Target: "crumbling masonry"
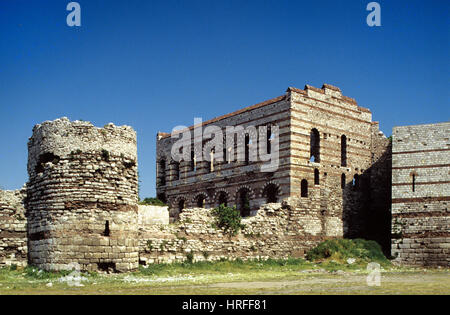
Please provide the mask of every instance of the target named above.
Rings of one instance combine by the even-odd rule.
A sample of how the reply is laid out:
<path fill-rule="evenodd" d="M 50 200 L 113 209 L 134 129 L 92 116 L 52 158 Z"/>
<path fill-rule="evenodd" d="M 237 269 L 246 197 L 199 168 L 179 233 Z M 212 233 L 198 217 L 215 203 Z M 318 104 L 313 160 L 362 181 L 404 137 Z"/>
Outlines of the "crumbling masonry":
<path fill-rule="evenodd" d="M 271 131 L 279 129 L 279 164 L 276 170 L 261 173 L 262 162 L 247 160 L 239 162 L 173 160 L 170 150 L 175 140 L 169 134 L 157 133 L 157 195 L 168 203 L 168 207 L 138 206 L 138 189 L 136 135 L 132 127 L 108 125 L 100 129 L 87 122 L 58 119 L 35 126 L 28 144 L 29 153 L 28 164 L 29 182 L 20 191 L 0 191 L 0 265 L 33 265 L 48 270 L 72 269 L 77 263 L 82 270 L 115 271 L 130 271 L 142 264 L 185 260 L 188 256 L 196 260 L 303 257 L 306 251 L 322 240 L 337 237 L 359 237 L 375 240 L 381 244 L 386 254 L 390 256 L 392 227 L 392 253 L 400 263 L 448 266 L 449 222 L 448 218 L 449 164 L 449 123 L 395 128 L 393 145 L 379 130 L 368 109 L 358 106 L 355 100 L 342 95 L 339 88 L 326 84 L 320 89 L 308 85 L 303 89 L 289 88 L 284 95 L 205 122 L 200 126 L 267 126 L 266 142 L 272 139 Z M 211 209 L 222 203 L 237 207 L 243 216 L 245 227 L 238 235 L 231 237 L 213 226 Z M 252 135 L 237 135 L 237 142 L 249 147 Z M 190 155 L 199 155 L 197 147 Z"/>
<path fill-rule="evenodd" d="M 136 269 L 138 256 L 137 217 L 137 156 L 136 133 L 129 127 L 116 127 L 111 124 L 101 128 L 94 127 L 90 123 L 62 119 L 35 126 L 28 144 L 29 155 L 28 160 L 29 181 L 26 202 L 28 226 L 28 254 L 30 263 L 41 268 L 54 270 L 67 269 L 71 263 L 77 262 L 83 270 L 110 269 L 124 271 Z"/>

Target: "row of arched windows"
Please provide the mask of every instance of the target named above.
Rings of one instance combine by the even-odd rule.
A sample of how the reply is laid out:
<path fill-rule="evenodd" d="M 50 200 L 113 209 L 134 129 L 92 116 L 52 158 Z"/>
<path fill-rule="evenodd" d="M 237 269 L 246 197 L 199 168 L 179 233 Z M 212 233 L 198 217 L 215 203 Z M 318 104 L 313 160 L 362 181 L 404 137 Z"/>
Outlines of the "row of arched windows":
<path fill-rule="evenodd" d="M 235 199 L 235 203 L 237 208 L 240 212 L 242 217 L 246 217 L 250 215 L 250 200 L 251 196 L 249 188 L 241 188 L 237 193 Z M 274 203 L 278 202 L 279 189 L 276 184 L 270 184 L 265 187 L 263 192 L 263 196 L 266 200 L 266 203 Z M 223 205 L 228 206 L 229 201 L 228 198 L 228 194 L 221 190 L 216 197 L 215 206 Z M 194 206 L 201 208 L 205 207 L 207 197 L 203 194 L 199 194 L 194 200 Z M 181 198 L 177 203 L 178 210 L 181 214 L 186 205 L 186 200 Z"/>
<path fill-rule="evenodd" d="M 158 173 L 159 185 L 162 186 L 166 185 L 166 160 L 162 158 L 159 162 Z M 250 146 L 252 145 L 252 141 L 249 134 L 247 132 L 244 137 L 244 161 L 246 165 L 250 164 Z M 266 141 L 267 150 L 267 154 L 271 154 L 272 148 L 272 142 L 274 138 L 274 135 L 272 131 L 272 125 L 266 126 L 267 130 Z M 175 161 L 170 162 L 173 166 L 173 180 L 179 180 L 181 176 L 180 163 Z M 197 162 L 196 155 L 193 149 L 190 154 L 190 171 L 197 172 Z M 210 153 L 210 161 L 207 162 L 207 172 L 214 172 L 214 164 L 216 160 L 214 157 L 215 151 L 213 148 Z M 224 136 L 223 153 L 223 163 L 227 163 L 229 159 L 229 152 L 231 149 L 226 147 L 226 139 Z M 235 134 L 234 148 L 236 152 L 237 146 L 237 134 Z"/>

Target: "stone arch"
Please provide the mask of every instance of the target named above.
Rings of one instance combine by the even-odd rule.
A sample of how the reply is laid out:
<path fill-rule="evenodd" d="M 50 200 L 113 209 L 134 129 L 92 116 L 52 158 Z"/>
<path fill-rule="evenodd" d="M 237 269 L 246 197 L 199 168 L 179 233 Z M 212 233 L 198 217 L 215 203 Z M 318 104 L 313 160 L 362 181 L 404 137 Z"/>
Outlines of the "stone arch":
<path fill-rule="evenodd" d="M 192 199 L 192 204 L 196 207 L 203 208 L 205 207 L 207 202 L 208 202 L 208 194 L 205 192 L 198 192 Z M 200 204 L 200 201 L 202 201 L 202 204 Z"/>
<path fill-rule="evenodd" d="M 179 205 L 181 201 L 184 201 L 184 206 L 186 207 L 187 205 L 188 197 L 184 195 L 179 195 L 174 198 L 172 203 L 172 207 L 178 210 L 179 210 Z"/>
<path fill-rule="evenodd" d="M 257 196 L 256 195 L 251 187 L 247 185 L 242 185 L 238 187 L 235 191 L 235 195 L 237 195 L 239 191 L 243 189 L 247 189 L 249 192 L 249 197 L 253 199 Z"/>
<path fill-rule="evenodd" d="M 255 198 L 255 195 L 253 190 L 247 185 L 242 185 L 236 189 L 236 195 L 235 193 L 236 199 L 236 207 L 240 212 L 242 217 L 246 217 L 250 216 L 251 207 L 250 204 L 251 200 Z"/>
<path fill-rule="evenodd" d="M 220 189 L 215 192 L 213 198 L 214 202 L 218 205 L 222 204 L 222 203 L 226 205 L 224 206 L 227 206 L 231 199 L 228 191 L 224 190 L 225 189 Z M 225 198 L 225 202 L 223 202 L 223 198 Z"/>
<path fill-rule="evenodd" d="M 274 181 L 270 181 L 266 183 L 261 190 L 260 193 L 261 198 L 266 198 L 266 202 L 269 203 L 274 202 L 278 202 L 279 197 L 282 193 L 280 186 L 275 182 Z M 268 194 L 271 190 L 275 193 L 273 197 L 275 197 L 276 201 L 274 201 L 268 202 L 270 201 L 268 200 L 273 198 L 269 198 Z"/>

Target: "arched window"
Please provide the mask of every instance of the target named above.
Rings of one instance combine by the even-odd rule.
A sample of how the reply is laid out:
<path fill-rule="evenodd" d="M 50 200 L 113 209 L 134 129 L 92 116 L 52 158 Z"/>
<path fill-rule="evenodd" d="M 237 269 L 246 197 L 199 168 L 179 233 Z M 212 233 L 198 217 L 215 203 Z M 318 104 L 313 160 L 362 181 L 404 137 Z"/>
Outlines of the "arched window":
<path fill-rule="evenodd" d="M 347 165 L 347 137 L 344 135 L 342 135 L 341 138 L 341 166 L 346 167 Z"/>
<path fill-rule="evenodd" d="M 320 177 L 319 170 L 316 168 L 314 171 L 314 183 L 315 185 L 319 185 L 320 183 Z"/>
<path fill-rule="evenodd" d="M 308 183 L 306 179 L 303 179 L 301 182 L 301 197 L 308 197 Z"/>
<path fill-rule="evenodd" d="M 178 203 L 178 208 L 180 214 L 183 210 L 185 206 L 185 201 L 184 199 L 180 199 Z"/>
<path fill-rule="evenodd" d="M 165 186 L 166 184 L 166 162 L 163 158 L 159 163 L 159 181 L 161 186 Z"/>
<path fill-rule="evenodd" d="M 203 195 L 199 195 L 198 197 L 197 195 L 196 202 L 196 206 L 199 208 L 203 208 L 205 205 L 205 196 Z"/>
<path fill-rule="evenodd" d="M 341 188 L 344 189 L 345 189 L 346 183 L 346 176 L 347 175 L 343 174 L 341 176 Z"/>
<path fill-rule="evenodd" d="M 242 217 L 246 217 L 250 215 L 250 202 L 249 193 L 248 189 L 244 188 L 239 190 L 237 198 L 238 198 L 237 202 L 238 208 Z"/>
<path fill-rule="evenodd" d="M 267 185 L 264 191 L 263 196 L 265 196 L 266 200 L 266 203 L 277 203 L 278 201 L 278 196 L 279 190 L 277 185 L 273 184 L 268 184 L 270 185 Z"/>
<path fill-rule="evenodd" d="M 227 194 L 223 191 L 219 193 L 218 200 L 218 205 L 222 205 L 227 206 Z"/>
<path fill-rule="evenodd" d="M 318 163 L 320 162 L 320 136 L 319 131 L 315 128 L 311 130 L 310 137 L 310 161 Z"/>

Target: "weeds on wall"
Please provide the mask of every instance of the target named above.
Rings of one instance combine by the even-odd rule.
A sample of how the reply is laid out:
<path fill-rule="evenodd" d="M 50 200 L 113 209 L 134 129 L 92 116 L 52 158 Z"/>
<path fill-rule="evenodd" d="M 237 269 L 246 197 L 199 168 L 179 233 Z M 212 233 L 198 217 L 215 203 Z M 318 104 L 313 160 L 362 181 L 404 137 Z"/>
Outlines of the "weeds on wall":
<path fill-rule="evenodd" d="M 217 228 L 223 229 L 225 233 L 231 236 L 235 236 L 240 230 L 245 228 L 245 225 L 241 223 L 242 218 L 239 211 L 234 207 L 228 207 L 222 204 L 218 207 L 214 208 L 211 212 L 215 219 L 213 225 Z"/>

